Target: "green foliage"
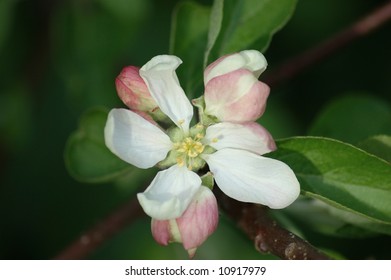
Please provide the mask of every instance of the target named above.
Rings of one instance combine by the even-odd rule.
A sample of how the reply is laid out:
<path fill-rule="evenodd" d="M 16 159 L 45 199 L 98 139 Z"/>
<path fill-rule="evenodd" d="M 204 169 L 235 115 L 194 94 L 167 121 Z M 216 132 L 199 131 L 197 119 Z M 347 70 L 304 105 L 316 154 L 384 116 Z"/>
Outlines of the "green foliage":
<path fill-rule="evenodd" d="M 337 208 L 355 213 L 378 223 L 391 224 L 391 172 L 391 166 L 386 162 L 351 145 L 331 139 L 312 137 L 299 137 L 278 141 L 278 150 L 270 154 L 271 157 L 284 161 L 293 169 L 300 181 L 303 195 L 318 199 Z"/>
<path fill-rule="evenodd" d="M 293 14 L 297 0 L 283 0 L 279 1 L 267 0 L 250 0 L 244 1 L 227 0 L 223 1 L 215 1 L 215 10 L 221 9 L 213 14 L 220 18 L 211 20 L 210 39 L 210 43 L 213 47 L 211 57 L 206 57 L 205 61 L 211 61 L 223 55 L 239 51 L 245 49 L 256 49 L 264 52 L 268 47 L 272 37 L 278 30 L 282 28 Z M 216 40 L 215 47 L 212 43 Z M 219 33 L 218 38 L 215 34 Z"/>
<path fill-rule="evenodd" d="M 301 225 L 295 225 L 294 231 L 300 230 L 300 228 L 308 228 L 323 235 L 341 238 L 361 239 L 365 238 L 378 236 L 381 233 L 385 233 L 391 235 L 391 225 L 377 222 L 354 213 L 350 211 L 343 210 L 330 205 L 316 199 L 312 199 L 308 197 L 301 197 L 296 202 L 286 209 L 282 210 L 283 213 L 289 217 L 285 218 L 292 223 L 292 220 Z M 306 219 L 301 218 L 306 216 Z"/>
<path fill-rule="evenodd" d="M 192 98 L 196 96 L 195 93 L 201 92 L 202 77 L 202 70 L 209 63 L 223 55 L 240 51 L 246 49 L 256 49 L 262 51 L 266 50 L 274 34 L 284 26 L 293 13 L 297 0 L 284 0 L 280 1 L 266 0 L 248 0 L 244 1 L 226 0 L 215 0 L 212 8 L 203 6 L 193 1 L 179 2 L 173 14 L 170 45 L 170 53 L 177 55 L 185 62 L 183 69 L 178 69 L 180 80 L 188 96 Z"/>
<path fill-rule="evenodd" d="M 104 109 L 91 109 L 82 116 L 78 130 L 71 135 L 68 141 L 65 151 L 65 160 L 69 173 L 75 178 L 81 181 L 93 183 L 109 181 L 114 179 L 121 175 L 131 172 L 135 168 L 129 164 L 121 160 L 110 151 L 109 151 L 104 142 L 104 128 L 108 112 Z"/>
<path fill-rule="evenodd" d="M 203 68 L 202 59 L 204 53 L 209 25 L 210 9 L 209 7 L 203 6 L 193 1 L 186 1 L 178 3 L 178 4 L 174 11 L 172 21 L 170 43 L 170 53 L 179 57 L 184 61 L 184 65 L 177 70 L 179 79 L 185 91 L 189 97 L 194 97 L 199 93 L 197 88 L 202 82 L 203 77 L 201 68 Z"/>
<path fill-rule="evenodd" d="M 222 25 L 223 15 L 224 4 L 224 0 L 215 0 L 211 11 L 211 16 L 209 25 L 208 38 L 207 44 L 204 57 L 204 65 L 203 63 L 204 69 L 207 65 L 209 56 L 212 49 L 215 44 L 218 37 L 220 33 Z"/>
<path fill-rule="evenodd" d="M 378 135 L 371 137 L 359 143 L 358 146 L 363 149 L 381 158 L 382 158 L 391 163 L 391 136 L 389 135 Z"/>

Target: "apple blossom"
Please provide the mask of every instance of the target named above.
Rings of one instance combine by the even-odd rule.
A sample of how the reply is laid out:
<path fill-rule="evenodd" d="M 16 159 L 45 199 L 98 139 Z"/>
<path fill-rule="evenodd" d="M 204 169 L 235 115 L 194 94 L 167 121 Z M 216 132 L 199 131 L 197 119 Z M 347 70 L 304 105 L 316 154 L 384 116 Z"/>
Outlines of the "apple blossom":
<path fill-rule="evenodd" d="M 266 129 L 253 121 L 264 111 L 268 89 L 255 78 L 267 67 L 263 57 L 258 51 L 246 51 L 217 60 L 205 70 L 205 102 L 193 102 L 200 110 L 201 122 L 192 126 L 193 108 L 180 85 L 175 70 L 182 62 L 178 57 L 170 55 L 161 55 L 153 58 L 139 70 L 139 75 L 145 83 L 152 98 L 159 108 L 176 126 L 164 131 L 157 123 L 146 120 L 136 112 L 125 109 L 112 109 L 109 113 L 104 133 L 106 146 L 121 159 L 140 168 L 149 168 L 155 166 L 162 168 L 144 192 L 136 195 L 143 209 L 153 220 L 152 229 L 155 239 L 164 245 L 169 240 L 182 241 L 187 250 L 198 247 L 211 232 L 212 226 L 202 229 L 197 222 L 198 216 L 204 216 L 203 209 L 214 209 L 210 206 L 201 206 L 194 208 L 194 201 L 199 201 L 199 191 L 204 188 L 198 171 L 207 165 L 212 173 L 217 185 L 225 194 L 239 201 L 263 204 L 272 208 L 284 208 L 293 202 L 299 195 L 300 187 L 294 173 L 285 163 L 261 155 L 276 149 L 274 141 Z M 181 234 L 179 240 L 173 230 L 176 224 Z M 208 121 L 203 122 L 203 113 L 213 115 Z M 188 228 L 193 228 L 198 236 L 190 237 Z"/>

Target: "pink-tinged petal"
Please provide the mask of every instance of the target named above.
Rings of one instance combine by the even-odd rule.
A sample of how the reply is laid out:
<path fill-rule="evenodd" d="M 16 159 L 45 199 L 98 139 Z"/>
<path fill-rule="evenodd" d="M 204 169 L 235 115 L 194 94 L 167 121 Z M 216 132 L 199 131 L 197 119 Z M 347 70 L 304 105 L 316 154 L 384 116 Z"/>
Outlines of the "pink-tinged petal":
<path fill-rule="evenodd" d="M 218 210 L 217 201 L 213 193 L 209 188 L 202 186 L 187 209 L 186 210 L 181 217 L 176 220 L 184 248 L 188 250 L 190 258 L 194 256 L 196 249 L 216 230 L 218 222 Z"/>
<path fill-rule="evenodd" d="M 262 138 L 264 143 L 265 143 L 267 152 L 265 150 L 265 154 L 266 153 L 276 150 L 277 148 L 276 144 L 272 136 L 269 132 L 269 131 L 259 124 L 255 122 L 247 122 L 241 124 L 243 125 L 250 129 L 260 138 Z M 262 152 L 261 155 L 263 154 Z"/>
<path fill-rule="evenodd" d="M 245 150 L 261 155 L 273 151 L 275 148 L 275 143 L 269 132 L 257 123 L 253 122 L 240 124 L 224 122 L 212 125 L 207 128 L 204 143 L 218 150 L 226 148 L 231 148 Z"/>
<path fill-rule="evenodd" d="M 167 246 L 170 240 L 170 231 L 169 220 L 160 220 L 152 219 L 151 224 L 151 231 L 154 238 L 157 243 L 161 245 Z"/>
<path fill-rule="evenodd" d="M 270 91 L 270 88 L 265 84 L 257 80 L 250 71 L 244 69 L 240 69 L 215 78 L 208 82 L 205 89 L 205 101 L 206 107 L 205 112 L 206 114 L 216 116 L 220 121 L 233 122 L 243 122 L 254 121 L 257 119 L 264 113 L 266 105 L 266 101 Z"/>
<path fill-rule="evenodd" d="M 205 85 L 212 79 L 219 76 L 235 71 L 239 69 L 246 69 L 253 73 L 253 74 L 257 79 L 264 70 L 265 70 L 267 66 L 267 62 L 263 54 L 258 51 L 254 50 L 246 50 L 241 52 L 228 55 L 224 56 L 212 63 L 205 69 L 204 74 L 204 83 Z"/>
<path fill-rule="evenodd" d="M 201 185 L 201 178 L 194 172 L 189 170 L 185 167 L 179 167 L 177 164 L 167 169 L 159 172 L 158 172 L 155 178 L 145 191 L 145 192 L 137 194 L 138 199 L 145 213 L 151 217 L 158 220 L 168 220 L 177 218 L 181 216 L 188 206 Z"/>
<path fill-rule="evenodd" d="M 300 192 L 300 185 L 295 175 L 288 165 L 280 161 L 274 159 L 263 157 L 247 151 L 231 149 L 223 149 L 211 154 L 202 156 L 206 160 L 218 186 L 225 194 L 238 201 L 262 204 L 274 209 L 280 209 L 288 206 L 295 201 Z"/>
<path fill-rule="evenodd" d="M 148 88 L 144 81 L 141 77 L 139 73 L 139 67 L 132 66 L 128 66 L 123 68 L 121 72 L 117 77 L 115 81 L 117 92 L 120 98 L 130 109 L 140 111 L 152 111 L 159 106 L 157 104 L 149 92 Z"/>
<path fill-rule="evenodd" d="M 169 137 L 159 128 L 132 111 L 125 109 L 113 109 L 109 113 L 104 131 L 105 141 L 107 147 L 116 155 L 123 160 L 140 168 L 150 168 L 166 157 L 173 145 Z"/>
<path fill-rule="evenodd" d="M 218 222 L 218 210 L 217 201 L 212 191 L 208 188 L 204 186 L 201 186 L 188 207 L 180 218 L 168 220 L 160 220 L 152 219 L 151 226 L 152 234 L 157 243 L 164 245 L 168 245 L 169 242 L 174 242 L 183 243 L 184 248 L 188 251 L 189 257 L 193 257 L 198 247 L 216 230 Z"/>
<path fill-rule="evenodd" d="M 155 100 L 162 112 L 168 116 L 177 126 L 183 128 L 184 132 L 188 132 L 190 122 L 193 116 L 193 108 L 180 85 L 175 70 L 182 62 L 178 57 L 169 55 L 161 55 L 153 58 L 140 69 L 140 74 L 147 85 L 152 96 Z"/>
<path fill-rule="evenodd" d="M 175 242 L 182 243 L 182 238 L 178 226 L 176 219 L 164 220 L 157 220 L 152 218 L 151 227 L 152 234 L 155 240 L 158 244 L 166 246 L 170 242 Z"/>

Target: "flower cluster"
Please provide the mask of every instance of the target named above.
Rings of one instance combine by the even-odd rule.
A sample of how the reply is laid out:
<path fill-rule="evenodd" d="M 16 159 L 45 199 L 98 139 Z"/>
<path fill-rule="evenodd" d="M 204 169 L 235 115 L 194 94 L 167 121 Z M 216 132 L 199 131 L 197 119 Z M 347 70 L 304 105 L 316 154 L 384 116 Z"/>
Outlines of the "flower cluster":
<path fill-rule="evenodd" d="M 211 190 L 215 181 L 218 187 L 227 195 L 239 201 L 263 204 L 273 209 L 285 208 L 299 196 L 300 186 L 293 172 L 285 163 L 261 156 L 276 149 L 274 140 L 265 128 L 255 122 L 264 112 L 269 91 L 269 86 L 257 80 L 267 65 L 264 55 L 254 50 L 248 50 L 222 57 L 208 66 L 204 72 L 204 95 L 193 101 L 193 105 L 198 108 L 200 122 L 193 124 L 193 107 L 180 85 L 175 71 L 182 62 L 177 56 L 161 55 L 153 58 L 141 68 L 130 66 L 124 68 L 116 80 L 117 91 L 120 98 L 130 109 L 114 109 L 110 111 L 105 128 L 105 141 L 108 148 L 121 159 L 140 168 L 160 167 L 161 169 L 144 192 L 136 195 L 144 211 L 152 218 L 152 234 L 159 244 L 166 245 L 170 242 L 181 242 L 192 258 L 197 249 L 217 227 L 218 219 L 217 202 Z M 205 175 L 201 172 L 207 164 L 209 171 Z M 167 129 L 162 128 L 169 122 L 175 124 Z"/>

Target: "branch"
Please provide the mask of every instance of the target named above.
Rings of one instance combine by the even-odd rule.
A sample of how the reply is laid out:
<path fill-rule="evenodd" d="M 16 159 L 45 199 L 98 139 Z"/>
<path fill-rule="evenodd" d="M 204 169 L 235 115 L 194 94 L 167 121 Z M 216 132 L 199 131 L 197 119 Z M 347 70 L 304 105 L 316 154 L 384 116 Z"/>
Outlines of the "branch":
<path fill-rule="evenodd" d="M 228 197 L 218 190 L 216 194 L 219 201 L 220 207 L 232 218 L 254 243 L 257 250 L 261 252 L 267 252 L 275 255 L 283 259 L 326 259 L 328 258 L 301 238 L 278 226 L 276 222 L 270 219 L 267 214 L 267 208 L 259 205 L 243 203 L 239 202 Z M 143 212 L 136 198 L 133 198 L 127 203 L 115 211 L 95 226 L 83 234 L 57 255 L 54 259 L 60 260 L 81 259 L 86 258 L 105 242 L 111 238 L 117 233 L 143 215 Z"/>
<path fill-rule="evenodd" d="M 309 67 L 318 62 L 325 59 L 333 53 L 351 43 L 357 39 L 362 37 L 382 26 L 384 24 L 391 19 L 391 1 L 388 1 L 386 4 L 378 8 L 368 15 L 320 44 L 288 60 L 275 70 L 265 76 L 264 81 L 271 86 L 275 85 L 289 79 L 291 79 Z"/>
<path fill-rule="evenodd" d="M 133 198 L 127 203 L 115 211 L 95 226 L 83 234 L 54 258 L 59 260 L 72 259 L 83 259 L 87 257 L 99 247 L 103 243 L 108 240 L 125 227 L 130 224 L 135 220 L 143 215 L 143 212 L 136 198 Z"/>
<path fill-rule="evenodd" d="M 283 259 L 320 260 L 329 259 L 328 257 L 319 251 L 306 241 L 286 230 L 282 228 L 273 220 L 268 216 L 266 207 L 254 204 L 245 203 L 239 202 L 228 197 L 217 190 L 216 194 L 219 200 L 220 207 L 227 213 L 229 217 L 237 223 L 237 224 L 254 243 L 256 249 L 261 252 L 266 253 L 270 253 Z"/>

